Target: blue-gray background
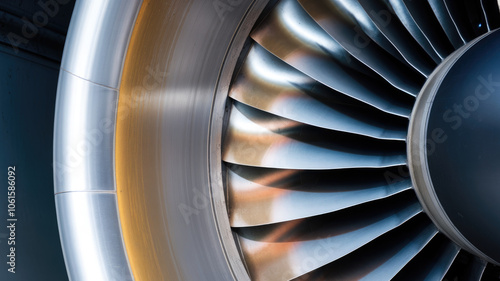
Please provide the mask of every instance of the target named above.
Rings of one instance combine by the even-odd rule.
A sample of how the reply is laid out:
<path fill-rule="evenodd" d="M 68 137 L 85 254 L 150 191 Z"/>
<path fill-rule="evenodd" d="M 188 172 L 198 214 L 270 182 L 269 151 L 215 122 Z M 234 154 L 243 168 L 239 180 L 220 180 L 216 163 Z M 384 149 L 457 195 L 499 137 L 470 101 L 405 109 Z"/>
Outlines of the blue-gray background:
<path fill-rule="evenodd" d="M 42 3 L 56 3 L 57 9 L 52 5 L 49 10 L 37 4 L 38 1 L 0 0 L 0 280 L 27 280 L 32 281 L 43 280 L 60 281 L 68 280 L 61 249 L 55 211 L 53 188 L 52 153 L 53 122 L 58 73 L 64 40 L 73 7 L 74 1 L 41 0 Z M 16 274 L 8 273 L 7 257 L 9 253 L 6 238 L 8 233 L 7 224 L 7 166 L 16 165 L 16 216 L 18 220 L 16 230 Z M 44 20 L 42 13 L 47 15 L 48 23 L 44 25 L 37 24 L 37 32 L 23 34 L 24 16 L 33 24 L 33 17 L 37 12 L 40 20 Z M 12 46 L 12 33 L 23 38 L 16 51 Z"/>

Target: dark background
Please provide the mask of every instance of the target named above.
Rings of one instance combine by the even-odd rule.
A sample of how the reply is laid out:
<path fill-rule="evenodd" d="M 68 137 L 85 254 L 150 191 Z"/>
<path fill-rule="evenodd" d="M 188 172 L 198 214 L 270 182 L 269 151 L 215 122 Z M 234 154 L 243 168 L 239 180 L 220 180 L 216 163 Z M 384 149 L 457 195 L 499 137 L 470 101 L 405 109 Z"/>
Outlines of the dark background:
<path fill-rule="evenodd" d="M 68 280 L 59 239 L 53 191 L 52 151 L 54 112 L 59 67 L 66 33 L 75 0 L 43 0 L 39 2 L 52 4 L 48 9 L 38 5 L 38 1 L 0 0 L 0 280 L 49 280 L 53 281 Z M 8 273 L 7 256 L 9 252 L 6 238 L 8 234 L 7 223 L 8 210 L 7 193 L 7 167 L 16 166 L 16 261 L 16 274 Z M 36 28 L 29 29 L 30 24 Z"/>

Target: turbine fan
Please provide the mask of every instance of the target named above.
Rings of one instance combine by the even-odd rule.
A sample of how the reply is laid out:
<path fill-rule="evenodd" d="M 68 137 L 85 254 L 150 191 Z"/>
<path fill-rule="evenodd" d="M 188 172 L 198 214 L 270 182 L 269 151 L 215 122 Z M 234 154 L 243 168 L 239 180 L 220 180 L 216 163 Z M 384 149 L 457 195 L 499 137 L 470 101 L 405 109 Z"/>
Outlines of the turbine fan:
<path fill-rule="evenodd" d="M 406 144 L 408 124 L 416 97 L 433 70 L 449 55 L 472 40 L 500 26 L 500 15 L 497 2 L 485 0 L 466 1 L 436 0 L 421 1 L 401 0 L 282 0 L 269 5 L 254 28 L 243 52 L 229 92 L 229 119 L 225 132 L 222 153 L 226 175 L 226 184 L 230 222 L 253 280 L 457 280 L 492 280 L 499 272 L 497 267 L 470 254 L 442 234 L 424 212 L 414 192 L 408 171 Z"/>

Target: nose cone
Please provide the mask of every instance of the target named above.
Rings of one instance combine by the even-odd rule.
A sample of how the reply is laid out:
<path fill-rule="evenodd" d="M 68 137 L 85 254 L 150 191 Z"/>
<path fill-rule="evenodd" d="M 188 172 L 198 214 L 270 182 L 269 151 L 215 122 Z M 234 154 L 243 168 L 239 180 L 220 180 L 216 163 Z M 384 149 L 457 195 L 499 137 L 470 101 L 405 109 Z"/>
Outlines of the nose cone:
<path fill-rule="evenodd" d="M 427 212 L 442 231 L 464 248 L 496 264 L 500 264 L 500 34 L 497 30 L 467 45 L 452 55 L 431 75 L 416 104 L 410 128 L 409 147 L 409 158 L 417 192 Z"/>

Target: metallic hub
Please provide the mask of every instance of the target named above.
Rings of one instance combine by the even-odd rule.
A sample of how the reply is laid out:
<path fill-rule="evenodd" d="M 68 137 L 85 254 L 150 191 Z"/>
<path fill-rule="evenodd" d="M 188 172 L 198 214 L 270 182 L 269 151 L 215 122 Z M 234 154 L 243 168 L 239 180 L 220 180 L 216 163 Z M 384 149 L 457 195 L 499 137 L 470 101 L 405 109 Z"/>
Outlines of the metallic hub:
<path fill-rule="evenodd" d="M 415 186 L 426 211 L 441 230 L 454 241 L 468 251 L 496 264 L 500 264 L 500 227 L 498 223 L 500 216 L 500 191 L 498 187 L 500 180 L 500 95 L 499 89 L 500 71 L 498 67 L 500 60 L 500 33 L 495 31 L 470 42 L 448 58 L 431 76 L 428 83 L 424 87 L 416 104 L 410 127 L 409 157 Z"/>

